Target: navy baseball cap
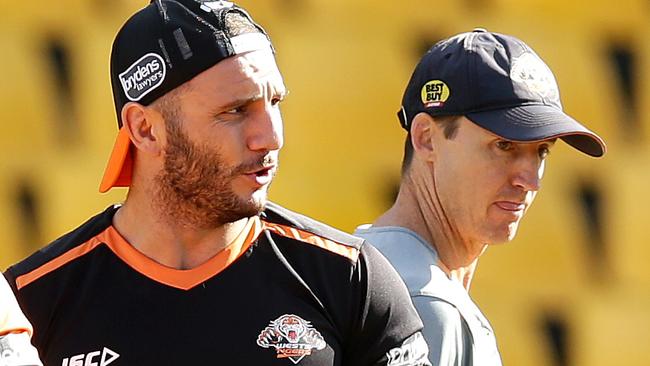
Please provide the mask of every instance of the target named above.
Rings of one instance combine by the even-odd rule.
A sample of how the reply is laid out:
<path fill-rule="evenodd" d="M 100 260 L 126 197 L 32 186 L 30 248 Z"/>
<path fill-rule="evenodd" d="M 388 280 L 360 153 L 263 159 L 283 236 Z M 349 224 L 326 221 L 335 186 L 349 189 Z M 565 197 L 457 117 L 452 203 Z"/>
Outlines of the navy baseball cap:
<path fill-rule="evenodd" d="M 602 138 L 568 115 L 563 112 L 556 80 L 550 69 L 533 50 L 522 41 L 512 36 L 476 29 L 471 32 L 459 34 L 435 44 L 423 57 L 415 69 L 405 91 L 398 117 L 403 128 L 409 131 L 412 120 L 421 111 L 433 116 L 463 115 L 476 124 L 507 140 L 522 142 L 532 142 L 555 138 L 560 138 L 573 147 L 591 156 L 600 157 L 606 152 L 606 146 Z"/>
<path fill-rule="evenodd" d="M 130 186 L 133 160 L 130 139 L 121 121 L 121 110 L 128 101 L 147 105 L 226 58 L 249 51 L 267 49 L 274 52 L 267 34 L 250 16 L 244 9 L 231 2 L 198 0 L 155 0 L 129 18 L 116 35 L 112 49 L 110 64 L 111 81 L 119 131 L 117 139 L 100 185 L 100 193 L 117 186 Z M 230 16 L 238 16 L 256 30 L 247 32 L 232 32 L 225 19 Z"/>

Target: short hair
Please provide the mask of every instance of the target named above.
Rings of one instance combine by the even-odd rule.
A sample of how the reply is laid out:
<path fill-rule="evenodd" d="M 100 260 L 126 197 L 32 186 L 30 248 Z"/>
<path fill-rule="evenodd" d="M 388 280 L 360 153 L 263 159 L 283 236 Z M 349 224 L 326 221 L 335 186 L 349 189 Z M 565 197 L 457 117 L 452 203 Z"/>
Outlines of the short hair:
<path fill-rule="evenodd" d="M 151 103 L 151 107 L 158 111 L 166 122 L 171 121 L 177 121 L 180 117 L 181 112 L 180 109 L 180 103 L 179 99 L 181 95 L 187 92 L 190 88 L 190 82 L 186 82 L 182 84 L 163 95 Z"/>
<path fill-rule="evenodd" d="M 436 124 L 444 128 L 443 132 L 446 139 L 453 139 L 455 136 L 459 126 L 460 116 L 458 115 L 448 115 L 446 116 L 431 116 Z M 411 140 L 411 133 L 409 129 L 406 137 L 404 147 L 404 155 L 401 170 L 403 176 L 408 170 L 412 161 L 414 153 L 414 149 Z"/>

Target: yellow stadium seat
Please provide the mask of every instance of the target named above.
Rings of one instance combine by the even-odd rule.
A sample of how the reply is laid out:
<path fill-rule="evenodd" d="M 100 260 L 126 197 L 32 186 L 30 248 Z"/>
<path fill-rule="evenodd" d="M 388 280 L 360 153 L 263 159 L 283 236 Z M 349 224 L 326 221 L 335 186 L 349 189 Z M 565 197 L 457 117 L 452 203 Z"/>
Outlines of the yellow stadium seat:
<path fill-rule="evenodd" d="M 650 341 L 650 300 L 648 288 L 642 289 L 632 285 L 626 285 L 616 288 L 607 287 L 592 291 L 581 298 L 574 308 L 570 315 L 572 326 L 570 332 L 571 366 L 609 366 L 613 365 L 642 366 L 648 365 L 648 345 Z"/>
<path fill-rule="evenodd" d="M 3 168 L 0 171 L 0 218 L 0 231 L 2 234 L 2 242 L 0 245 L 0 271 L 4 271 L 9 265 L 13 264 L 36 249 L 38 245 L 37 240 L 34 236 L 33 228 L 29 227 L 21 215 L 20 207 L 17 201 L 16 193 L 19 187 L 20 181 L 16 174 Z"/>
<path fill-rule="evenodd" d="M 482 288 L 480 292 L 489 293 L 489 296 L 474 296 L 478 305 L 489 320 L 495 332 L 497 343 L 504 365 L 547 366 L 553 366 L 557 365 L 554 345 L 546 328 L 546 318 L 557 319 L 567 326 L 564 307 L 545 303 L 535 298 L 508 291 L 502 291 L 497 288 Z M 478 286 L 470 292 L 477 294 Z"/>
<path fill-rule="evenodd" d="M 650 257 L 650 231 L 648 231 L 650 199 L 647 192 L 650 185 L 650 149 L 645 148 L 614 153 L 609 159 L 606 189 L 607 193 L 606 233 L 611 269 L 611 282 L 637 286 L 641 289 L 650 290 L 650 267 L 647 262 Z"/>
<path fill-rule="evenodd" d="M 40 215 L 44 218 L 42 224 L 42 245 L 46 244 L 68 231 L 73 229 L 111 204 L 123 201 L 126 193 L 125 189 L 114 189 L 105 194 L 98 193 L 98 188 L 105 162 L 104 157 L 87 156 L 77 150 L 77 153 L 60 155 L 53 159 L 44 159 L 35 183 L 42 198 Z"/>
<path fill-rule="evenodd" d="M 43 154 L 51 153 L 55 148 L 57 135 L 56 124 L 57 110 L 55 106 L 56 99 L 54 95 L 55 90 L 47 73 L 47 65 L 43 63 L 36 39 L 20 32 L 5 29 L 0 31 L 0 43 L 9 51 L 0 58 L 0 67 L 5 70 L 12 70 L 3 76 L 3 86 L 0 90 L 1 107 L 0 112 L 0 118 L 3 122 L 0 137 L 0 148 L 6 156 L 13 158 L 5 163 L 20 166 L 30 165 Z"/>

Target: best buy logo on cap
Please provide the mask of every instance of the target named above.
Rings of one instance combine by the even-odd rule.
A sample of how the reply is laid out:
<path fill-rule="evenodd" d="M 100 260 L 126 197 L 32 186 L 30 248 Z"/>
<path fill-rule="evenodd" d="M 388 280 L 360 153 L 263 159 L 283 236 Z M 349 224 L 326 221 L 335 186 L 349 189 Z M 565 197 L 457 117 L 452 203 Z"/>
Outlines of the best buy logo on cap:
<path fill-rule="evenodd" d="M 441 107 L 448 98 L 450 94 L 450 90 L 444 82 L 440 80 L 431 80 L 424 85 L 421 90 L 421 98 L 423 103 L 426 108 L 433 107 Z"/>
<path fill-rule="evenodd" d="M 166 73 L 166 66 L 161 56 L 154 53 L 148 53 L 135 62 L 123 72 L 118 75 L 123 89 L 127 98 L 132 101 L 138 101 L 157 87 L 164 81 Z"/>

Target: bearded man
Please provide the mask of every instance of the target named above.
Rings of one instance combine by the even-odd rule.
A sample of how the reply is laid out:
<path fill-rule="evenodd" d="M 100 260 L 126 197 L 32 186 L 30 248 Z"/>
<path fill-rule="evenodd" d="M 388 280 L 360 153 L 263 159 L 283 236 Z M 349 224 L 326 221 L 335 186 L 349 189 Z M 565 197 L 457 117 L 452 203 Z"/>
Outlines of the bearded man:
<path fill-rule="evenodd" d="M 423 326 L 397 273 L 374 248 L 357 239 L 267 201 L 267 191 L 278 166 L 278 154 L 283 144 L 282 123 L 279 105 L 287 93 L 268 36 L 243 9 L 227 1 L 156 0 L 130 18 L 115 37 L 111 58 L 111 77 L 120 131 L 99 190 L 103 192 L 118 186 L 130 187 L 124 204 L 112 206 L 5 273 L 34 329 L 34 341 L 46 366 L 119 365 L 159 366 L 164 365 L 428 365 L 427 348 L 420 331 Z"/>

